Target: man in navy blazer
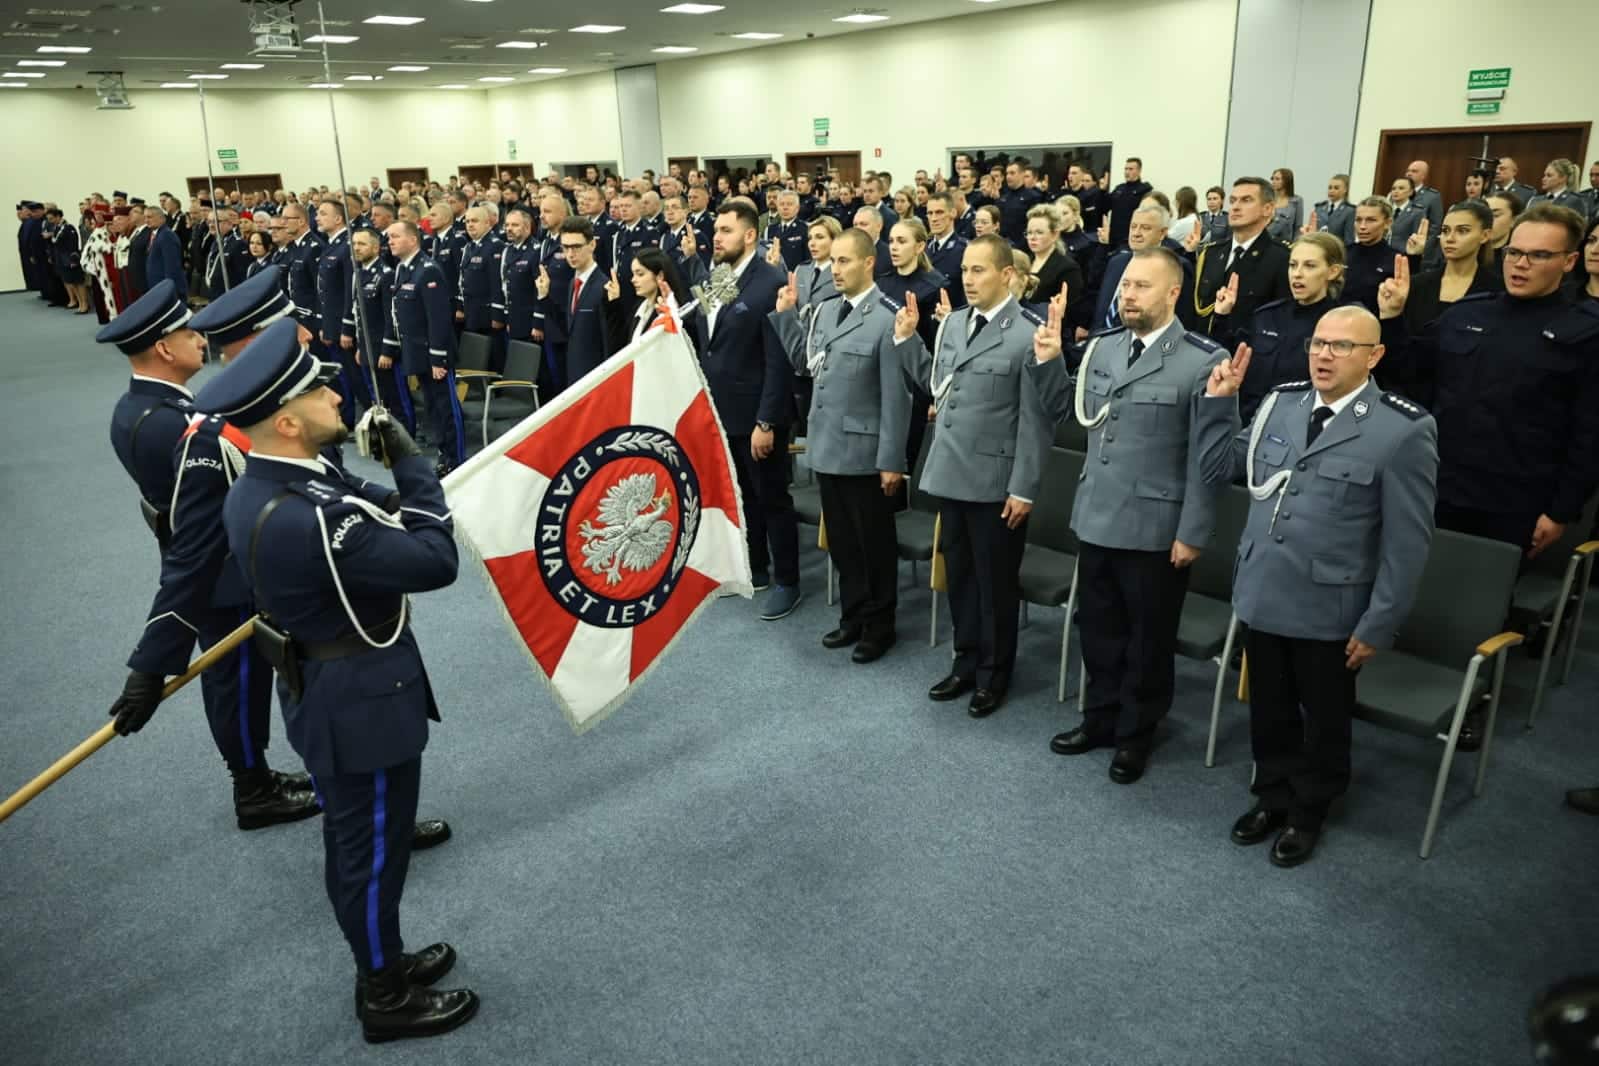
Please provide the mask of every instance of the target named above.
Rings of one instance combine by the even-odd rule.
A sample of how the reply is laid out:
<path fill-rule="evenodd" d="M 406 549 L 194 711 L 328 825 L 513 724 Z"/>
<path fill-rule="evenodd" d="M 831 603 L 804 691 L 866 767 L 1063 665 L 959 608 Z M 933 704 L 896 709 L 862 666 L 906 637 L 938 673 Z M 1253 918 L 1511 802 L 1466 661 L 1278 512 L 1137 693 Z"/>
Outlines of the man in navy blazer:
<path fill-rule="evenodd" d="M 592 223 L 584 216 L 572 216 L 561 222 L 558 234 L 561 250 L 571 271 L 561 284 L 554 284 L 547 267 L 541 265 L 536 284 L 540 303 L 551 334 L 559 339 L 563 351 L 558 358 L 564 365 L 563 381 L 573 383 L 600 365 L 611 353 L 607 348 L 604 309 L 607 276 L 595 261 L 596 241 Z"/>
<path fill-rule="evenodd" d="M 1143 249 L 1163 246 L 1168 230 L 1169 216 L 1164 209 L 1153 205 L 1142 205 L 1134 211 L 1129 222 L 1127 245 L 1110 256 L 1106 263 L 1088 333 L 1123 326 L 1119 311 L 1119 286 L 1121 278 L 1134 253 Z M 1177 313 L 1185 329 L 1196 329 L 1193 294 L 1195 282 L 1192 262 L 1182 253 L 1176 256 L 1183 268 L 1183 287 Z"/>
<path fill-rule="evenodd" d="M 757 255 L 758 215 L 749 201 L 732 197 L 719 207 L 713 230 L 713 266 L 729 268 L 736 279 L 736 292 L 723 302 L 703 307 L 691 325 L 711 392 L 729 442 L 745 504 L 749 556 L 756 589 L 773 586 L 763 605 L 761 618 L 774 621 L 790 614 L 799 605 L 797 519 L 788 489 L 788 444 L 793 411 L 792 372 L 785 352 L 768 320 L 787 275 Z"/>
<path fill-rule="evenodd" d="M 183 263 L 183 249 L 178 237 L 169 225 L 166 210 L 161 206 L 146 205 L 146 217 L 150 222 L 152 235 L 150 240 L 146 265 L 147 279 L 152 290 L 162 280 L 171 280 L 180 296 L 186 300 L 188 291 L 188 279 Z"/>

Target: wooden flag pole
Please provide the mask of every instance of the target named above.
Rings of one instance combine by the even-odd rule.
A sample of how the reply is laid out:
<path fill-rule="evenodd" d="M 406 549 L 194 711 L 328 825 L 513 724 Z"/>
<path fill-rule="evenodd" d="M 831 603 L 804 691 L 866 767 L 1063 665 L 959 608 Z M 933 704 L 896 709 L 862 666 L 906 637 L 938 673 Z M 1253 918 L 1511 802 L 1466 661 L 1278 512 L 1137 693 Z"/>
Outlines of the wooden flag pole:
<path fill-rule="evenodd" d="M 4 821 L 115 737 L 114 722 L 107 723 L 0 804 L 0 822 Z M 167 699 L 252 636 L 256 618 L 253 616 L 192 662 L 184 673 L 168 682 L 163 688 L 162 699 Z"/>

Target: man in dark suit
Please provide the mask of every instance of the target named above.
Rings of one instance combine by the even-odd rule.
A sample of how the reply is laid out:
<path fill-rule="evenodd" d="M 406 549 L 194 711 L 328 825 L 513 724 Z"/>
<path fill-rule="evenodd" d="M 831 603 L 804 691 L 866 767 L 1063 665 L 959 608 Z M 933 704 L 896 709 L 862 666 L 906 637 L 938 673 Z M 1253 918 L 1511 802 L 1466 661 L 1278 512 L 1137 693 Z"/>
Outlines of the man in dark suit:
<path fill-rule="evenodd" d="M 152 289 L 163 280 L 171 280 L 181 298 L 187 300 L 188 284 L 183 261 L 183 250 L 179 238 L 173 228 L 169 225 L 165 208 L 154 206 L 146 206 L 146 218 L 150 225 L 150 238 L 146 263 L 146 273 L 148 284 Z"/>
<path fill-rule="evenodd" d="M 1519 197 L 1524 208 L 1537 191 L 1532 187 L 1518 180 L 1519 168 L 1514 158 L 1506 156 L 1498 159 L 1494 170 L 1495 180 L 1491 190 L 1497 192 L 1510 192 Z"/>
<path fill-rule="evenodd" d="M 1268 180 L 1254 176 L 1238 178 L 1233 184 L 1229 200 L 1229 239 L 1204 244 L 1198 252 L 1196 288 L 1192 302 L 1194 318 L 1189 328 L 1208 332 L 1217 289 L 1229 283 L 1232 274 L 1239 275 L 1239 302 L 1231 315 L 1248 317 L 1263 303 L 1292 296 L 1288 281 L 1288 247 L 1264 233 L 1273 215 L 1275 196 Z"/>
<path fill-rule="evenodd" d="M 745 505 L 749 555 L 755 588 L 773 586 L 760 615 L 772 622 L 788 615 L 800 604 L 797 519 L 787 485 L 789 430 L 793 415 L 792 374 L 786 354 L 768 320 L 786 280 L 785 273 L 757 256 L 758 216 L 749 201 L 730 198 L 718 210 L 713 237 L 713 262 L 731 272 L 735 291 L 720 301 L 711 301 L 692 321 L 702 365 L 719 415 L 726 431 Z"/>
<path fill-rule="evenodd" d="M 952 279 L 960 278 L 960 269 L 967 241 L 956 232 L 953 200 L 949 193 L 932 193 L 927 200 L 927 220 L 930 234 L 926 249 L 926 253 L 935 270 Z M 962 307 L 965 302 L 963 285 L 952 285 L 948 287 L 952 307 Z"/>
<path fill-rule="evenodd" d="M 127 274 L 131 282 L 131 294 L 135 300 L 152 287 L 147 270 L 150 241 L 152 236 L 153 218 L 145 214 L 145 205 L 142 199 L 134 198 L 131 202 L 135 227 L 130 237 L 128 256 Z"/>
<path fill-rule="evenodd" d="M 1126 245 L 1128 228 L 1134 211 L 1154 188 L 1141 177 L 1142 161 L 1137 157 L 1129 157 L 1124 164 L 1124 182 L 1112 189 L 1104 202 L 1104 209 L 1110 216 L 1109 246 L 1114 250 Z"/>
<path fill-rule="evenodd" d="M 560 287 L 556 286 L 548 269 L 541 264 L 536 285 L 548 330 L 564 340 L 565 382 L 572 383 L 600 365 L 610 353 L 607 347 L 604 313 L 606 276 L 595 261 L 596 244 L 593 227 L 585 217 L 568 217 L 561 224 L 559 234 L 560 248 L 572 273 Z"/>
<path fill-rule="evenodd" d="M 1135 253 L 1147 249 L 1169 247 L 1167 236 L 1170 216 L 1158 203 L 1148 202 L 1134 211 L 1129 223 L 1127 246 L 1113 253 L 1107 261 L 1088 332 L 1119 328 L 1124 325 L 1120 311 L 1120 284 L 1123 273 Z M 1185 255 L 1174 254 L 1183 271 L 1182 291 L 1176 311 L 1185 328 L 1191 328 L 1198 319 L 1193 300 L 1195 284 L 1193 264 Z"/>

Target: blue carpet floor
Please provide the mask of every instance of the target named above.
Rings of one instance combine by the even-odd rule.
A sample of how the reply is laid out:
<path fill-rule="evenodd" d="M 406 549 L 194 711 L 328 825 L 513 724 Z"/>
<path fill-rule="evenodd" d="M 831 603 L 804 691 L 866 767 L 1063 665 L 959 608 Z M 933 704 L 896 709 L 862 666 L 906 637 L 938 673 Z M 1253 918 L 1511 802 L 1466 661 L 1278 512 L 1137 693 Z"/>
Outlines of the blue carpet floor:
<path fill-rule="evenodd" d="M 475 574 L 416 602 L 416 626 L 445 715 L 424 758 L 423 815 L 451 819 L 456 839 L 413 860 L 402 919 L 412 946 L 448 938 L 462 954 L 450 983 L 474 986 L 485 1002 L 477 1021 L 441 1039 L 369 1049 L 350 1015 L 351 962 L 323 894 L 320 828 L 315 821 L 246 834 L 233 829 L 228 779 L 209 741 L 196 690 L 179 695 L 139 736 L 112 744 L 0 828 L 0 1061 L 12 1066 L 106 1063 L 795 1064 L 1499 1064 L 1526 1061 L 1525 1008 L 1538 989 L 1564 974 L 1599 968 L 1594 875 L 1599 822 L 1561 808 L 1564 788 L 1599 782 L 1594 716 L 1599 641 L 1586 641 L 1572 683 L 1553 692 L 1536 733 L 1522 730 L 1530 663 L 1518 658 L 1484 796 L 1470 798 L 1470 761 L 1457 766 L 1434 859 L 1415 856 L 1440 747 L 1357 726 L 1355 782 L 1311 865 L 1289 872 L 1226 840 L 1230 821 L 1249 806 L 1247 713 L 1230 702 L 1215 770 L 1202 767 L 1210 668 L 1180 663 L 1179 699 L 1145 780 L 1123 788 L 1106 779 L 1108 752 L 1059 759 L 1046 743 L 1077 716 L 1053 698 L 1060 613 L 1033 611 L 1010 704 L 985 722 L 923 695 L 947 667 L 949 644 L 926 646 L 927 592 L 904 575 L 900 645 L 881 663 L 859 668 L 817 641 L 835 617 L 823 601 L 821 555 L 805 549 L 806 604 L 787 621 L 763 624 L 745 600 L 719 601 L 628 705 L 590 734 L 575 739 L 532 676 Z M 109 412 L 127 377 L 123 356 L 92 344 L 93 323 L 12 295 L 0 299 L 0 496 L 0 794 L 7 794 L 102 723 L 154 589 L 156 552 L 106 438 Z M 272 757 L 280 769 L 297 766 L 277 721 Z"/>

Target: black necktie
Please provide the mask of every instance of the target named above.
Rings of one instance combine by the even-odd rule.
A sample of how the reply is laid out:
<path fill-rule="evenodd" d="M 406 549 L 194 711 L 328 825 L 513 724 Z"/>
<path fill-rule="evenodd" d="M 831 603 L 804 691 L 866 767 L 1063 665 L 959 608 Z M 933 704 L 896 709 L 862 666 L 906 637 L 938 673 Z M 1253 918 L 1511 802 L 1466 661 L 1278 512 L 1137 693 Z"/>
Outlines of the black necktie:
<path fill-rule="evenodd" d="M 1224 273 L 1231 273 L 1236 266 L 1244 253 L 1244 246 L 1235 244 L 1233 248 L 1232 253 L 1224 269 Z"/>
<path fill-rule="evenodd" d="M 849 315 L 851 310 L 851 303 L 847 300 L 841 298 L 836 321 L 837 325 L 842 325 Z"/>
<path fill-rule="evenodd" d="M 1144 341 L 1134 338 L 1131 345 L 1131 349 L 1128 360 L 1128 364 L 1129 368 L 1135 364 L 1143 353 L 1145 349 Z"/>
<path fill-rule="evenodd" d="M 1333 416 L 1334 412 L 1330 406 L 1318 406 L 1312 412 L 1307 437 L 1307 445 L 1314 444 L 1324 428 L 1326 423 Z"/>
<path fill-rule="evenodd" d="M 974 340 L 987 324 L 988 320 L 983 314 L 974 314 L 972 321 L 973 325 L 967 339 L 969 343 Z"/>

